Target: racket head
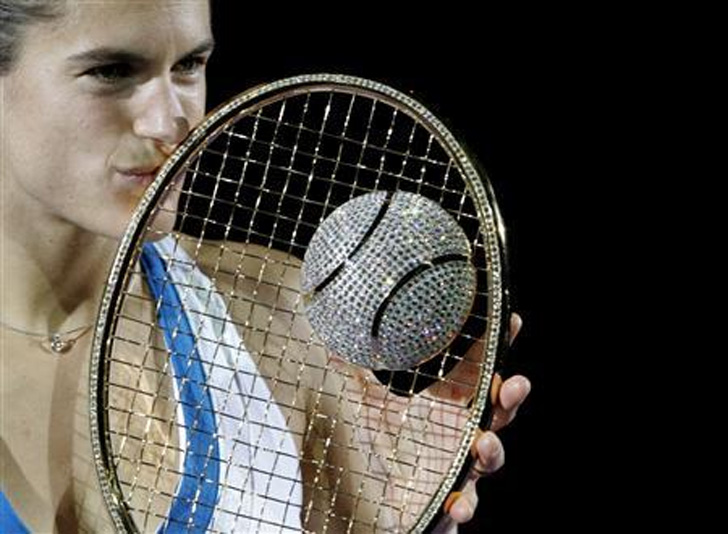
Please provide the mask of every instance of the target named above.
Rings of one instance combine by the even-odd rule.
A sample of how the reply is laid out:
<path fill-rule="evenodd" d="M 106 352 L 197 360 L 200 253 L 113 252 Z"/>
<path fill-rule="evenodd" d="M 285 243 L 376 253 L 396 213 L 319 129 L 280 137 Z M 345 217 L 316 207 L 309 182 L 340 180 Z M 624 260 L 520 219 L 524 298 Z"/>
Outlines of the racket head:
<path fill-rule="evenodd" d="M 353 197 L 375 191 L 411 191 L 435 201 L 456 219 L 468 236 L 477 273 L 477 295 L 463 331 L 440 356 L 408 371 L 376 373 L 341 362 L 311 331 L 296 341 L 297 349 L 323 352 L 324 361 L 283 355 L 309 380 L 298 384 L 307 399 L 331 396 L 328 386 L 315 383 L 315 377 L 343 384 L 335 400 L 343 412 L 335 414 L 305 410 L 308 418 L 328 421 L 330 444 L 339 423 L 348 442 L 337 444 L 343 449 L 361 448 L 354 456 L 323 452 L 325 459 L 313 458 L 305 445 L 315 440 L 316 431 L 305 425 L 298 430 L 296 446 L 302 466 L 303 501 L 300 512 L 303 526 L 345 524 L 349 529 L 425 531 L 442 512 L 446 496 L 463 480 L 471 457 L 470 446 L 479 425 L 487 425 L 491 414 L 490 385 L 507 345 L 508 307 L 505 229 L 487 176 L 442 121 L 414 98 L 381 83 L 351 76 L 316 74 L 287 78 L 248 90 L 210 113 L 169 158 L 143 196 L 120 243 L 103 298 L 95 332 L 90 373 L 90 421 L 95 462 L 105 499 L 118 531 L 138 532 L 163 521 L 183 479 L 185 447 L 189 445 L 174 378 L 161 340 L 165 329 L 156 324 L 160 301 L 150 297 L 139 262 L 146 244 L 169 239 L 192 254 L 209 247 L 240 258 L 238 265 L 218 273 L 223 258 L 207 277 L 255 278 L 255 273 L 244 273 L 243 264 L 253 262 L 260 271 L 281 267 L 295 272 L 317 227 L 331 212 Z M 341 497 L 331 480 L 319 488 L 307 475 L 325 477 L 351 468 L 335 462 L 355 458 L 376 464 L 376 484 L 364 481 L 367 469 L 353 469 L 351 487 L 358 489 Z M 279 376 L 269 372 L 272 351 L 265 347 L 248 349 L 261 367 L 275 402 L 284 405 L 276 388 Z M 291 323 L 307 322 L 299 287 L 287 278 L 277 289 L 292 294 Z M 262 280 L 257 289 L 237 295 L 234 282 L 225 289 L 225 304 L 233 307 L 236 297 L 251 306 Z M 259 326 L 244 317 L 235 323 L 245 344 Z M 412 424 L 411 436 L 391 432 L 393 417 Z M 179 196 L 175 229 L 170 228 L 170 199 Z M 392 492 L 398 496 L 392 510 L 372 515 L 371 508 L 388 507 Z M 379 493 L 359 509 L 371 484 Z M 150 428 L 161 421 L 169 428 L 156 436 Z M 151 461 L 143 448 L 151 443 L 158 447 Z M 434 454 L 440 456 L 421 467 L 416 463 Z M 133 398 L 120 400 L 119 389 L 131 392 Z M 422 477 L 427 490 L 410 487 Z M 345 500 L 350 511 L 342 514 L 337 507 Z M 124 445 L 133 441 L 138 445 L 124 453 Z M 130 417 L 139 418 L 131 433 Z M 277 300 L 268 309 L 280 311 Z"/>

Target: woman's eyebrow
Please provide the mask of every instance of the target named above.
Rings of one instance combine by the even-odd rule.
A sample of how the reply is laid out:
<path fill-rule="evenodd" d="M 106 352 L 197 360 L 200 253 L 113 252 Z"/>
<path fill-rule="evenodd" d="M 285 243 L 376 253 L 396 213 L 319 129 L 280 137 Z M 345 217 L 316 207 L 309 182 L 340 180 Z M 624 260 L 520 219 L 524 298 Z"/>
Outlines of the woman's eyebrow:
<path fill-rule="evenodd" d="M 203 42 L 188 52 L 182 55 L 182 57 L 186 57 L 191 56 L 200 55 L 212 52 L 215 46 L 214 39 L 208 39 Z"/>
<path fill-rule="evenodd" d="M 99 47 L 73 55 L 68 58 L 68 62 L 81 64 L 88 63 L 103 63 L 108 62 L 117 63 L 143 63 L 149 59 L 143 54 L 131 51 L 122 48 L 106 47 Z M 211 52 L 214 47 L 214 41 L 210 39 L 201 43 L 189 51 L 181 55 L 181 58 L 203 54 Z"/>
<path fill-rule="evenodd" d="M 74 63 L 113 62 L 136 63 L 144 62 L 147 59 L 141 54 L 122 49 L 107 47 L 100 47 L 72 55 L 68 59 L 69 62 Z"/>

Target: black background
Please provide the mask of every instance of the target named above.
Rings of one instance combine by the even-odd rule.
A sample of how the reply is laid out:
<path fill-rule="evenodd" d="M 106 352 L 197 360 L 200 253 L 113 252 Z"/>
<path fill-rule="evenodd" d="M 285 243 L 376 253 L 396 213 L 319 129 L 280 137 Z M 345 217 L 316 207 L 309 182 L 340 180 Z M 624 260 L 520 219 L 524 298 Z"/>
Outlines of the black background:
<path fill-rule="evenodd" d="M 234 1 L 213 3 L 213 25 L 218 47 L 209 66 L 209 106 L 213 106 L 256 84 L 289 75 L 317 72 L 347 73 L 378 80 L 417 97 L 453 128 L 486 170 L 496 192 L 508 230 L 513 304 L 526 323 L 509 356 L 509 372 L 526 374 L 532 381 L 533 391 L 514 422 L 500 433 L 508 457 L 504 469 L 479 483 L 480 504 L 476 518 L 460 530 L 466 533 L 501 530 L 520 532 L 533 529 L 586 530 L 610 518 L 594 516 L 607 480 L 613 476 L 612 449 L 617 448 L 613 418 L 604 418 L 600 407 L 607 403 L 595 390 L 606 374 L 617 372 L 613 366 L 597 365 L 610 340 L 593 336 L 592 299 L 620 299 L 618 292 L 610 290 L 603 274 L 595 274 L 590 268 L 595 261 L 593 243 L 606 224 L 598 216 L 612 190 L 599 161 L 590 156 L 596 134 L 588 126 L 611 112 L 609 99 L 593 100 L 587 93 L 592 84 L 610 84 L 591 68 L 595 58 L 579 48 L 590 30 L 563 32 L 564 24 L 552 25 L 559 13 L 530 13 L 528 17 L 497 18 L 453 5 L 450 9 L 417 7 L 418 11 L 397 14 L 367 5 L 340 4 L 338 12 L 295 12 L 282 5 L 244 10 Z M 609 515 L 621 514 L 627 504 L 621 493 L 611 497 Z"/>

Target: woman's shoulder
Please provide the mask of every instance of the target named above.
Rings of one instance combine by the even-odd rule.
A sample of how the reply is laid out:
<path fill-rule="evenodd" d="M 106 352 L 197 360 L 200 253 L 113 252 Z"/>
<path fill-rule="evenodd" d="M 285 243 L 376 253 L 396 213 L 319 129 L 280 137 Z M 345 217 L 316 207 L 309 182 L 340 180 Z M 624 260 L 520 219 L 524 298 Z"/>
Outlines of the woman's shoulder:
<path fill-rule="evenodd" d="M 186 240 L 183 246 L 188 255 L 194 259 L 199 269 L 210 279 L 225 302 L 228 312 L 239 327 L 246 346 L 256 358 L 256 363 L 264 376 L 274 377 L 283 374 L 291 378 L 291 383 L 307 383 L 310 389 L 300 388 L 292 395 L 300 395 L 312 391 L 332 390 L 331 399 L 338 398 L 343 386 L 338 374 L 331 368 L 327 351 L 314 335 L 306 314 L 300 280 L 301 259 L 282 251 L 254 244 L 231 242 Z M 285 392 L 277 391 L 276 396 L 286 396 Z M 282 405 L 293 401 L 282 399 Z"/>
<path fill-rule="evenodd" d="M 239 242 L 180 238 L 179 242 L 184 250 L 195 262 L 197 267 L 216 284 L 221 291 L 232 290 L 245 293 L 246 289 L 258 292 L 267 288 L 292 291 L 298 293 L 300 289 L 300 274 L 301 260 L 289 253 L 255 244 Z"/>

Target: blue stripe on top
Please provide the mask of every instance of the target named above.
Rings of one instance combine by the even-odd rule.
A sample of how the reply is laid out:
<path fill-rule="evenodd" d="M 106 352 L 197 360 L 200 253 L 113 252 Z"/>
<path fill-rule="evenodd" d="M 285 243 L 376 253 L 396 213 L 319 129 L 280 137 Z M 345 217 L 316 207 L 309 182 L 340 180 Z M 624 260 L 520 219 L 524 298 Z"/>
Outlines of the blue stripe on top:
<path fill-rule="evenodd" d="M 2 490 L 0 490 L 0 533 L 5 534 L 30 534 L 29 530 L 15 512 L 10 503 L 5 496 Z"/>
<path fill-rule="evenodd" d="M 209 390 L 205 388 L 206 378 L 196 346 L 195 338 L 175 287 L 168 278 L 165 265 L 156 248 L 151 244 L 145 244 L 142 253 L 141 262 L 151 293 L 157 302 L 159 323 L 164 333 L 166 344 L 171 353 L 172 370 L 176 380 L 185 423 L 187 444 L 185 448 L 184 475 L 174 499 L 167 520 L 160 527 L 159 532 L 164 534 L 189 533 L 204 533 L 209 527 L 218 497 L 219 451 L 213 405 Z"/>

